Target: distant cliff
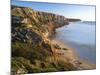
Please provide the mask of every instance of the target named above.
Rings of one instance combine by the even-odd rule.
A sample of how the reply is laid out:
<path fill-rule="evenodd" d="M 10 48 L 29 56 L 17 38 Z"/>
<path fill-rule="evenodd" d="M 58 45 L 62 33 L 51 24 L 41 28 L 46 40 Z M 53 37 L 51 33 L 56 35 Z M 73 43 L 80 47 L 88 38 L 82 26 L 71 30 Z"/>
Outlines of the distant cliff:
<path fill-rule="evenodd" d="M 67 18 L 69 22 L 74 22 L 81 21 L 81 19 L 77 19 L 71 18 Z"/>
<path fill-rule="evenodd" d="M 50 37 L 55 33 L 55 29 L 62 26 L 70 24 L 69 23 L 69 19 L 64 17 L 64 16 L 54 14 L 45 12 L 35 11 L 37 10 L 32 10 L 31 8 L 15 6 L 12 6 L 11 11 L 11 17 L 12 23 L 11 27 L 12 31 L 11 30 L 12 50 L 12 72 L 23 73 L 28 73 L 41 72 L 56 71 L 69 70 L 73 70 L 77 69 L 70 63 L 62 61 L 62 58 L 61 60 L 59 59 L 55 60 L 53 59 L 58 58 L 53 55 L 53 52 L 55 48 L 51 48 L 55 46 L 50 43 Z M 79 19 L 76 20 L 79 21 Z"/>

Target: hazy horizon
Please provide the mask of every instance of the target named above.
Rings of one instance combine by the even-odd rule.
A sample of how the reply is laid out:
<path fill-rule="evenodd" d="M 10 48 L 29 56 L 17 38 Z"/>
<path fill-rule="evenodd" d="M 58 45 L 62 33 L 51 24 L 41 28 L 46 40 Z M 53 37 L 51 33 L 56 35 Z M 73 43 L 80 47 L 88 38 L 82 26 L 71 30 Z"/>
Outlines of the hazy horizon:
<path fill-rule="evenodd" d="M 81 5 L 67 4 L 63 4 L 57 3 L 59 4 L 55 3 L 50 3 L 40 2 L 36 2 L 32 1 L 34 2 L 30 1 L 32 2 L 27 1 L 29 2 L 25 1 L 19 1 L 14 0 L 10 1 L 13 2 L 10 4 L 14 5 L 28 7 L 32 8 L 34 10 L 46 12 L 55 13 L 56 14 L 65 16 L 67 18 L 75 18 L 80 19 L 84 21 L 95 21 L 95 6 Z"/>

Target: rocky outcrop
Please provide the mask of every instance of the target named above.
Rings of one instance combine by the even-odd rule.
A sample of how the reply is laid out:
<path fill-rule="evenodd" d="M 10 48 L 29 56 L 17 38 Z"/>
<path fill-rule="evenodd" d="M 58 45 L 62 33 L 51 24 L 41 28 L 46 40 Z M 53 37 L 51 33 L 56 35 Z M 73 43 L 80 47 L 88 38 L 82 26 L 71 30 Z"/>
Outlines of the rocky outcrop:
<path fill-rule="evenodd" d="M 29 28 L 35 28 L 33 29 L 38 31 L 36 32 L 41 31 L 39 32 L 43 31 L 45 34 L 45 32 L 49 32 L 50 34 L 54 33 L 55 28 L 65 25 L 69 24 L 68 23 L 68 19 L 63 16 L 50 13 L 36 11 L 31 9 L 31 8 L 20 7 L 16 6 L 12 6 L 12 12 L 11 10 L 12 14 L 12 27 L 13 25 L 16 26 L 18 24 L 25 26 Z M 39 27 L 37 30 L 36 27 Z"/>
<path fill-rule="evenodd" d="M 69 24 L 69 20 L 63 16 L 54 14 L 52 13 L 42 12 L 33 10 L 30 8 L 16 6 L 12 6 L 11 11 L 11 17 L 12 23 L 11 27 L 12 31 L 11 30 L 12 46 L 12 71 L 19 72 L 29 73 L 38 72 L 55 71 L 68 70 L 72 70 L 76 69 L 73 65 L 67 62 L 62 61 L 62 60 L 58 59 L 54 61 L 51 60 L 53 60 L 57 57 L 53 56 L 53 52 L 54 48 L 52 50 L 52 46 L 53 46 L 50 42 L 50 37 L 55 33 L 55 29 L 62 26 L 67 25 Z M 24 62 L 22 61 L 25 60 Z M 63 65 L 61 64 L 64 63 Z"/>

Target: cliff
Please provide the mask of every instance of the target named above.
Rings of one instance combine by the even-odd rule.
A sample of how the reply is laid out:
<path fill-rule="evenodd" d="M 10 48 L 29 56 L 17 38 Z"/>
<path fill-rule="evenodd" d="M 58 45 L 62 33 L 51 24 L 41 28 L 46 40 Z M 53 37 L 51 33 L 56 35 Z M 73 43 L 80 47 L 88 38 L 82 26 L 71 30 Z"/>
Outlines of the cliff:
<path fill-rule="evenodd" d="M 69 23 L 70 22 L 74 22 L 81 21 L 80 19 L 70 18 L 68 18 Z"/>
<path fill-rule="evenodd" d="M 19 73 L 29 73 L 40 72 L 57 71 L 72 70 L 76 70 L 77 68 L 72 64 L 67 61 L 67 63 L 64 59 L 63 61 L 63 57 L 60 56 L 61 57 L 57 58 L 58 56 L 55 56 L 54 52 L 56 48 L 57 49 L 60 50 L 60 47 L 56 45 L 51 44 L 50 39 L 51 35 L 52 37 L 55 32 L 55 29 L 62 26 L 67 25 L 69 24 L 69 20 L 63 16 L 54 14 L 52 13 L 42 12 L 34 10 L 31 9 L 31 8 L 15 6 L 12 6 L 11 11 L 11 16 L 12 24 L 11 31 L 12 51 L 12 72 Z"/>
<path fill-rule="evenodd" d="M 63 16 L 58 15 L 50 13 L 43 12 L 35 11 L 30 8 L 21 7 L 13 6 L 12 7 L 12 23 L 14 23 L 18 22 L 29 28 L 33 28 L 31 29 L 36 28 L 33 30 L 36 30 L 36 32 L 40 32 L 38 31 L 42 32 L 41 31 L 45 33 L 48 32 L 49 32 L 49 37 L 50 35 L 50 34 L 54 33 L 55 28 L 62 26 L 66 24 L 68 24 L 67 18 L 66 18 Z M 38 28 L 37 30 L 36 27 L 40 27 L 40 29 Z M 16 24 L 11 24 L 14 25 Z"/>

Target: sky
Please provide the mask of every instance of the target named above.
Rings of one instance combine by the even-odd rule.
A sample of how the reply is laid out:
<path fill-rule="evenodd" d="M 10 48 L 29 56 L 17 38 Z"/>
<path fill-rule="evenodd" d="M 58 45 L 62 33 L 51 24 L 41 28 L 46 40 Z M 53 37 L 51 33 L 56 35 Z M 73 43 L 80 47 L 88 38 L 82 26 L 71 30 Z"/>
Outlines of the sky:
<path fill-rule="evenodd" d="M 29 2 L 25 1 L 12 0 L 11 4 L 14 5 L 28 7 L 32 8 L 34 10 L 42 11 L 46 12 L 55 13 L 56 14 L 65 16 L 67 18 L 75 18 L 80 19 L 86 21 L 95 21 L 95 6 L 90 5 L 92 6 L 86 5 L 80 5 L 76 4 L 78 5 L 72 4 L 64 4 L 52 3 L 38 2 L 31 2 L 27 1 Z"/>

